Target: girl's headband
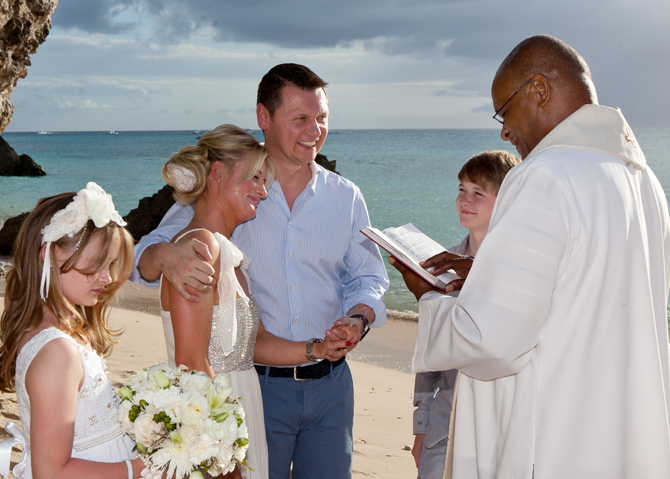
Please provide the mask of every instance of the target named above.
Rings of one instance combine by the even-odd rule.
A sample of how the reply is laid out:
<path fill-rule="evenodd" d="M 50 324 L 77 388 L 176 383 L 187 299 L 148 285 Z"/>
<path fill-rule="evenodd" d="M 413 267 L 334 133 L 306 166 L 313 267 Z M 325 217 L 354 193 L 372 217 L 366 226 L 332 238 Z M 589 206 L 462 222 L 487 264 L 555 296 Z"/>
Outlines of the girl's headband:
<path fill-rule="evenodd" d="M 85 189 L 80 190 L 70 203 L 63 209 L 55 213 L 49 224 L 42 229 L 42 244 L 47 244 L 45 253 L 40 288 L 40 295 L 43 301 L 47 299 L 50 282 L 50 244 L 67 235 L 70 238 L 85 227 L 89 219 L 93 221 L 96 228 L 102 228 L 112 221 L 121 227 L 127 224 L 121 217 L 115 209 L 111 195 L 107 194 L 100 186 L 93 182 L 89 182 Z M 82 242 L 85 231 L 84 229 L 74 251 L 78 249 Z"/>

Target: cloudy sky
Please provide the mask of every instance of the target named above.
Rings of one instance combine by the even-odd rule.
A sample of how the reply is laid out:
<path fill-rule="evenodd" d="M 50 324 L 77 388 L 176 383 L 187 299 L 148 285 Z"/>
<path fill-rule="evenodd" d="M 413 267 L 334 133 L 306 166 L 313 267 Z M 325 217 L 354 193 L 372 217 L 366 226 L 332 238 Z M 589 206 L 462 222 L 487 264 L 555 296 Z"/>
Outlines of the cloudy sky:
<path fill-rule="evenodd" d="M 158 130 L 203 130 L 228 122 L 255 129 L 255 89 L 262 75 L 275 64 L 287 62 L 304 63 L 330 83 L 331 128 L 496 128 L 489 94 L 492 77 L 503 58 L 522 38 L 539 33 L 554 35 L 571 44 L 589 62 L 601 104 L 621 107 L 632 127 L 670 126 L 670 2 L 661 0 L 250 0 L 60 0 L 49 37 L 32 59 L 27 78 L 20 80 L 10 97 L 17 108 L 7 131 Z"/>

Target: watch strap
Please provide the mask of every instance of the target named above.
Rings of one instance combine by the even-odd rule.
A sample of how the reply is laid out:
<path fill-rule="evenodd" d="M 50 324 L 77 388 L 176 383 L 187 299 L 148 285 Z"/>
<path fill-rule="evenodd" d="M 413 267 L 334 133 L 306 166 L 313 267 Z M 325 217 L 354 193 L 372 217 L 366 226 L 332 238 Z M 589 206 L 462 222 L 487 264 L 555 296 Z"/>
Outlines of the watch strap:
<path fill-rule="evenodd" d="M 348 316 L 351 318 L 359 318 L 363 321 L 364 325 L 363 331 L 361 333 L 361 341 L 370 330 L 370 322 L 366 316 L 365 315 L 356 313 L 357 314 L 352 314 Z"/>
<path fill-rule="evenodd" d="M 312 338 L 307 341 L 306 346 L 306 356 L 309 361 L 320 361 L 320 360 L 314 357 L 313 354 L 313 344 L 316 343 L 321 343 L 323 339 L 313 338 Z"/>

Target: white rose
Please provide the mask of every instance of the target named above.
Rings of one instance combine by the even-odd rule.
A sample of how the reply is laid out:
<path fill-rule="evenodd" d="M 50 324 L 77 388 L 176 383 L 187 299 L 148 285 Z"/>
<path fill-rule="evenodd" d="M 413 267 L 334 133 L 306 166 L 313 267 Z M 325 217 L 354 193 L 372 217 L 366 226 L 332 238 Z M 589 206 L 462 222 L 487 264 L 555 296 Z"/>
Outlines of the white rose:
<path fill-rule="evenodd" d="M 216 388 L 217 393 L 229 388 L 229 379 L 226 377 L 220 374 L 215 374 L 214 378 L 212 380 Z"/>
<path fill-rule="evenodd" d="M 135 437 L 136 442 L 140 443 L 150 449 L 154 442 L 160 439 L 160 433 L 162 428 L 161 424 L 154 422 L 152 415 L 146 414 L 141 414 L 134 423 Z"/>
<path fill-rule="evenodd" d="M 185 390 L 195 390 L 203 395 L 207 394 L 212 381 L 206 373 L 198 372 L 194 373 L 187 373 L 182 375 L 179 379 L 179 385 Z"/>
<path fill-rule="evenodd" d="M 231 446 L 226 446 L 224 447 L 220 447 L 218 452 L 216 456 L 216 460 L 218 461 L 219 465 L 222 470 L 222 474 L 224 475 L 230 472 L 234 469 L 235 465 L 232 461 L 233 457 L 233 450 Z"/>
<path fill-rule="evenodd" d="M 222 445 L 227 446 L 232 446 L 235 441 L 238 437 L 238 429 L 237 420 L 232 413 L 220 424 L 220 426 L 223 432 L 223 436 L 220 440 Z"/>
<path fill-rule="evenodd" d="M 214 420 L 215 419 L 208 418 L 202 423 L 203 430 L 208 436 L 218 441 L 222 440 L 225 436 L 225 427 Z"/>
<path fill-rule="evenodd" d="M 180 409 L 181 415 L 181 423 L 187 425 L 196 425 L 202 420 L 208 418 L 210 411 L 207 399 L 200 393 L 192 390 L 186 393 L 182 397 L 182 401 Z"/>

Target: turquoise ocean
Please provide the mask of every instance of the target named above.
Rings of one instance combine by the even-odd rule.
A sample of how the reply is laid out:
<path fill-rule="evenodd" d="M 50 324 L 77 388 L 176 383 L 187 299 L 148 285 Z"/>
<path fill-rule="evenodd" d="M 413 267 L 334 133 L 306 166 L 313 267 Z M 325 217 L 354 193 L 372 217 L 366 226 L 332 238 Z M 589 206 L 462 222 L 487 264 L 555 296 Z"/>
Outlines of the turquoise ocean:
<path fill-rule="evenodd" d="M 380 229 L 412 223 L 445 247 L 458 243 L 467 232 L 459 223 L 454 204 L 458 189 L 457 173 L 464 162 L 474 154 L 491 149 L 504 149 L 516 154 L 511 145 L 500 140 L 499 130 L 471 129 L 451 130 L 331 130 L 322 151 L 330 160 L 336 160 L 338 173 L 358 184 L 366 198 L 372 225 Z M 137 206 L 139 199 L 153 194 L 164 185 L 160 170 L 166 159 L 184 145 L 197 143 L 198 131 L 120 131 L 116 132 L 53 132 L 49 134 L 6 132 L 1 136 L 20 154 L 28 154 L 46 170 L 48 176 L 37 178 L 0 177 L 0 221 L 30 210 L 39 198 L 67 191 L 78 191 L 89 181 L 95 181 L 113 196 L 117 208 L 123 216 Z M 637 129 L 636 135 L 650 165 L 670 198 L 670 129 Z M 389 309 L 401 311 L 417 311 L 416 302 L 394 269 L 387 265 L 392 284 L 385 300 Z M 262 139 L 261 131 L 254 131 L 255 138 Z"/>

